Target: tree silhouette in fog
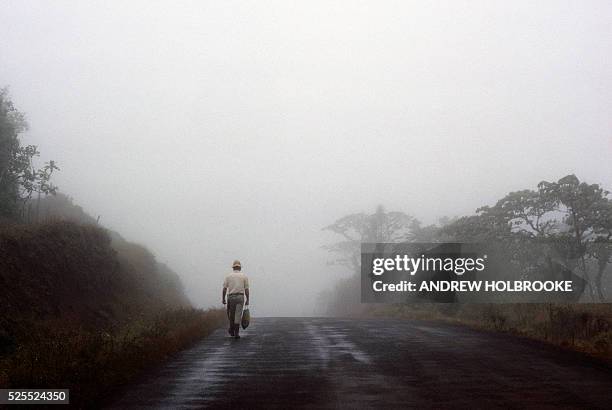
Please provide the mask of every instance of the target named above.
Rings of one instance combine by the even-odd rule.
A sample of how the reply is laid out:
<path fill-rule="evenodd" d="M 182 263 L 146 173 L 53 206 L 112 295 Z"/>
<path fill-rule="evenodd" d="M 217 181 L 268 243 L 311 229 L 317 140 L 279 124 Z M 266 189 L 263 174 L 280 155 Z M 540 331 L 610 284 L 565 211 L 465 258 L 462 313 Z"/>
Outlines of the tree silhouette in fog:
<path fill-rule="evenodd" d="M 341 218 L 323 229 L 333 232 L 341 236 L 343 240 L 323 247 L 336 255 L 330 263 L 346 266 L 353 272 L 359 272 L 360 266 L 360 243 L 379 243 L 404 242 L 412 239 L 415 228 L 419 226 L 419 222 L 413 217 L 398 211 L 387 212 L 382 205 L 379 205 L 373 214 L 359 213 L 351 214 Z"/>
<path fill-rule="evenodd" d="M 28 220 L 32 218 L 32 210 L 30 200 L 35 192 L 39 203 L 41 195 L 55 194 L 57 189 L 50 181 L 53 172 L 59 169 L 54 161 L 47 162 L 40 168 L 35 168 L 33 162 L 34 158 L 39 156 L 39 151 L 35 145 L 21 145 L 20 136 L 28 127 L 24 114 L 15 108 L 6 88 L 0 90 L 0 218 Z"/>
<path fill-rule="evenodd" d="M 419 222 L 413 217 L 398 211 L 387 212 L 380 204 L 372 214 L 360 213 L 351 214 L 341 218 L 323 229 L 339 235 L 343 239 L 330 245 L 323 246 L 335 256 L 329 263 L 335 265 L 339 265 L 347 267 L 351 273 L 350 277 L 338 281 L 333 288 L 322 293 L 318 299 L 318 303 L 326 307 L 326 313 L 332 313 L 342 315 L 358 314 L 359 308 L 359 291 L 360 253 L 361 243 L 402 242 L 411 240 L 414 236 L 414 230 L 419 227 Z"/>
<path fill-rule="evenodd" d="M 605 301 L 607 297 L 607 275 L 612 259 L 612 201 L 609 197 L 609 193 L 598 185 L 582 182 L 574 175 L 568 175 L 555 182 L 542 181 L 535 190 L 526 189 L 509 193 L 492 206 L 484 206 L 477 209 L 476 214 L 452 219 L 442 218 L 439 224 L 424 226 L 415 218 L 399 211 L 388 212 L 380 205 L 373 214 L 357 213 L 344 216 L 323 229 L 339 235 L 343 239 L 324 247 L 335 256 L 329 263 L 345 266 L 351 271 L 352 276 L 339 281 L 333 291 L 324 292 L 319 299 L 320 303 L 327 301 L 329 313 L 340 314 L 358 314 L 359 300 L 360 244 L 379 242 L 440 242 L 451 241 L 488 243 L 508 263 L 503 267 L 518 277 L 537 279 L 556 279 L 573 280 L 577 289 L 576 298 L 580 296 L 583 288 L 588 289 L 589 301 Z"/>
<path fill-rule="evenodd" d="M 605 290 L 602 280 L 612 254 L 612 200 L 608 198 L 609 192 L 603 189 L 597 184 L 582 182 L 574 175 L 568 175 L 555 182 L 542 181 L 535 190 L 523 190 L 510 193 L 501 199 L 493 206 L 485 206 L 477 209 L 476 215 L 463 217 L 441 229 L 441 232 L 457 241 L 496 242 L 502 245 L 509 256 L 509 260 L 523 272 L 533 272 L 548 270 L 551 275 L 560 270 L 567 273 L 579 273 L 589 290 L 591 300 L 605 301 Z M 591 270 L 596 270 L 595 281 L 591 277 Z"/>

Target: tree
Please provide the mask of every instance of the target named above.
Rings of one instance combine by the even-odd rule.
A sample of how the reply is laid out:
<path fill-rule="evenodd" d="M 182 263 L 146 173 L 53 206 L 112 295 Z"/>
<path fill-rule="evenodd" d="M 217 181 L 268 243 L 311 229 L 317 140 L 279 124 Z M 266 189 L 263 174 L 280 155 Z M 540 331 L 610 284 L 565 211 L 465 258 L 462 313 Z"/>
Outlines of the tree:
<path fill-rule="evenodd" d="M 554 222 L 546 218 L 547 214 L 555 209 L 555 201 L 551 198 L 536 191 L 530 190 L 524 190 L 510 193 L 500 200 L 492 208 L 486 207 L 479 208 L 476 212 L 481 212 L 485 215 L 491 217 L 496 218 L 499 223 L 504 222 L 510 225 L 511 230 L 522 233 L 531 238 L 546 236 L 554 227 Z"/>
<path fill-rule="evenodd" d="M 608 253 L 610 244 L 612 219 L 611 202 L 607 197 L 609 192 L 603 189 L 597 184 L 588 184 L 580 181 L 574 174 L 565 177 L 556 182 L 541 182 L 538 186 L 541 196 L 554 204 L 557 211 L 561 213 L 563 223 L 568 229 L 559 231 L 553 235 L 566 240 L 570 257 L 579 262 L 581 269 L 590 289 L 592 299 L 595 299 L 594 290 L 590 279 L 590 275 L 586 260 L 588 256 L 594 256 L 599 259 L 598 276 L 602 276 L 610 257 Z M 604 299 L 601 287 L 601 277 L 596 282 L 597 290 L 600 300 Z"/>
<path fill-rule="evenodd" d="M 609 199 L 600 201 L 593 209 L 593 230 L 596 236 L 587 249 L 589 255 L 597 260 L 597 273 L 595 279 L 596 288 L 601 301 L 606 300 L 603 293 L 602 282 L 603 276 L 607 266 L 612 262 L 612 200 Z"/>
<path fill-rule="evenodd" d="M 359 305 L 359 299 L 360 279 L 359 281 L 361 243 L 404 242 L 413 239 L 413 228 L 418 226 L 418 221 L 412 217 L 402 212 L 386 212 L 383 206 L 378 206 L 374 214 L 358 213 L 348 215 L 337 220 L 332 224 L 322 229 L 333 232 L 341 236 L 342 240 L 324 247 L 336 256 L 330 263 L 345 266 L 351 271 L 352 275 L 337 282 L 333 291 L 321 295 L 319 303 L 327 305 L 328 312 L 338 315 L 349 315 L 358 314 L 363 307 Z"/>
<path fill-rule="evenodd" d="M 0 217 L 12 219 L 17 219 L 34 193 L 38 193 L 38 200 L 41 195 L 55 194 L 57 187 L 50 182 L 53 172 L 59 169 L 54 161 L 49 161 L 40 168 L 34 168 L 34 158 L 40 156 L 37 147 L 33 145 L 22 146 L 19 137 L 27 128 L 24 114 L 16 109 L 5 88 L 0 90 Z"/>
<path fill-rule="evenodd" d="M 603 275 L 612 256 L 612 201 L 607 197 L 609 193 L 596 184 L 589 184 L 579 181 L 575 175 L 569 175 L 554 182 L 541 181 L 537 190 L 524 190 L 510 193 L 500 200 L 493 206 L 485 206 L 478 209 L 476 215 L 461 218 L 440 230 L 456 240 L 499 243 L 513 264 L 522 272 L 540 272 L 547 271 L 552 275 L 559 270 L 570 274 L 578 267 L 587 283 L 592 300 L 596 299 L 595 290 L 600 300 L 605 300 L 602 284 Z M 590 276 L 588 259 L 597 263 L 597 275 L 593 286 Z"/>
<path fill-rule="evenodd" d="M 386 212 L 383 206 L 379 205 L 373 214 L 357 213 L 343 217 L 323 229 L 333 232 L 343 237 L 343 240 L 324 247 L 329 251 L 338 255 L 331 263 L 346 266 L 353 272 L 359 272 L 360 266 L 360 243 L 404 242 L 412 239 L 414 227 L 419 226 L 419 222 L 414 218 L 402 212 Z"/>
<path fill-rule="evenodd" d="M 18 184 L 14 177 L 13 172 L 15 161 L 15 156 L 18 154 L 20 147 L 18 135 L 28 127 L 23 114 L 15 109 L 6 89 L 0 91 L 0 217 L 14 217 L 17 212 Z"/>

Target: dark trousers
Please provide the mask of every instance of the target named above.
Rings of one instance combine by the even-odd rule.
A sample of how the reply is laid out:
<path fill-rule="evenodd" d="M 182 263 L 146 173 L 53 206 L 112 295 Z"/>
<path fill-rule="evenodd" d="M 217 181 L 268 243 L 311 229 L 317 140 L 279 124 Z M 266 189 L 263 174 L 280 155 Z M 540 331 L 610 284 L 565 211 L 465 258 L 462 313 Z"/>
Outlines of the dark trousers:
<path fill-rule="evenodd" d="M 230 326 L 233 324 L 238 325 L 241 323 L 242 318 L 242 314 L 244 303 L 244 294 L 232 294 L 228 295 L 227 302 L 227 313 Z"/>

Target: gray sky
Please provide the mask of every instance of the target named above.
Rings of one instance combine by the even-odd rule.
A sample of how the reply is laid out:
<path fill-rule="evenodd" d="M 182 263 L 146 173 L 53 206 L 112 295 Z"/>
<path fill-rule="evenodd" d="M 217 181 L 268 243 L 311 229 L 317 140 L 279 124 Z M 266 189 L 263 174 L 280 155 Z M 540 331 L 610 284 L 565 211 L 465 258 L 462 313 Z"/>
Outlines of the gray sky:
<path fill-rule="evenodd" d="M 379 202 L 430 223 L 442 216 L 467 214 L 515 189 L 533 188 L 541 179 L 555 180 L 569 173 L 612 190 L 612 1 L 546 1 L 290 2 L 14 1 L 0 0 L 0 85 L 8 85 L 16 105 L 27 114 L 31 126 L 25 142 L 39 145 L 43 159 L 56 159 L 62 169 L 54 181 L 90 213 L 131 240 L 143 243 L 181 274 L 193 302 L 203 306 L 220 305 L 220 284 L 233 259 L 241 259 L 253 285 L 253 308 L 256 315 L 295 315 L 312 313 L 317 293 L 346 273 L 328 268 L 320 246 L 335 239 L 320 228 L 348 213 L 373 210 Z"/>

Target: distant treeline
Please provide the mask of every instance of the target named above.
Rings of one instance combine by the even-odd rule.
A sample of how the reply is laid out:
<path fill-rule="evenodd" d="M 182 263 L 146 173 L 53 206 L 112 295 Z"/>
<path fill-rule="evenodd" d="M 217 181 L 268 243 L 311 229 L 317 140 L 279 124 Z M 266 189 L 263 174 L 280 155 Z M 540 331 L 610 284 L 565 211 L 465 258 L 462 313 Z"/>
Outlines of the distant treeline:
<path fill-rule="evenodd" d="M 351 275 L 337 283 L 335 289 L 320 295 L 319 304 L 324 314 L 346 316 L 380 315 L 384 316 L 434 318 L 444 317 L 484 324 L 495 329 L 529 327 L 528 333 L 547 340 L 566 331 L 570 336 L 555 338 L 574 345 L 580 337 L 584 346 L 597 345 L 597 353 L 607 355 L 612 353 L 612 309 L 609 304 L 594 306 L 535 306 L 526 309 L 516 305 L 485 306 L 427 305 L 374 306 L 360 303 L 360 242 L 482 242 L 496 245 L 504 257 L 508 267 L 523 277 L 557 277 L 561 274 L 571 274 L 583 279 L 586 285 L 581 302 L 596 302 L 612 300 L 612 202 L 608 192 L 599 185 L 581 181 L 574 175 L 568 175 L 555 182 L 542 181 L 536 188 L 512 192 L 499 200 L 495 205 L 479 207 L 474 215 L 441 219 L 438 224 L 424 225 L 414 217 L 400 211 L 388 212 L 381 206 L 372 214 L 361 213 L 344 216 L 325 228 L 341 237 L 341 241 L 325 246 L 334 256 L 331 262 L 347 267 Z"/>

